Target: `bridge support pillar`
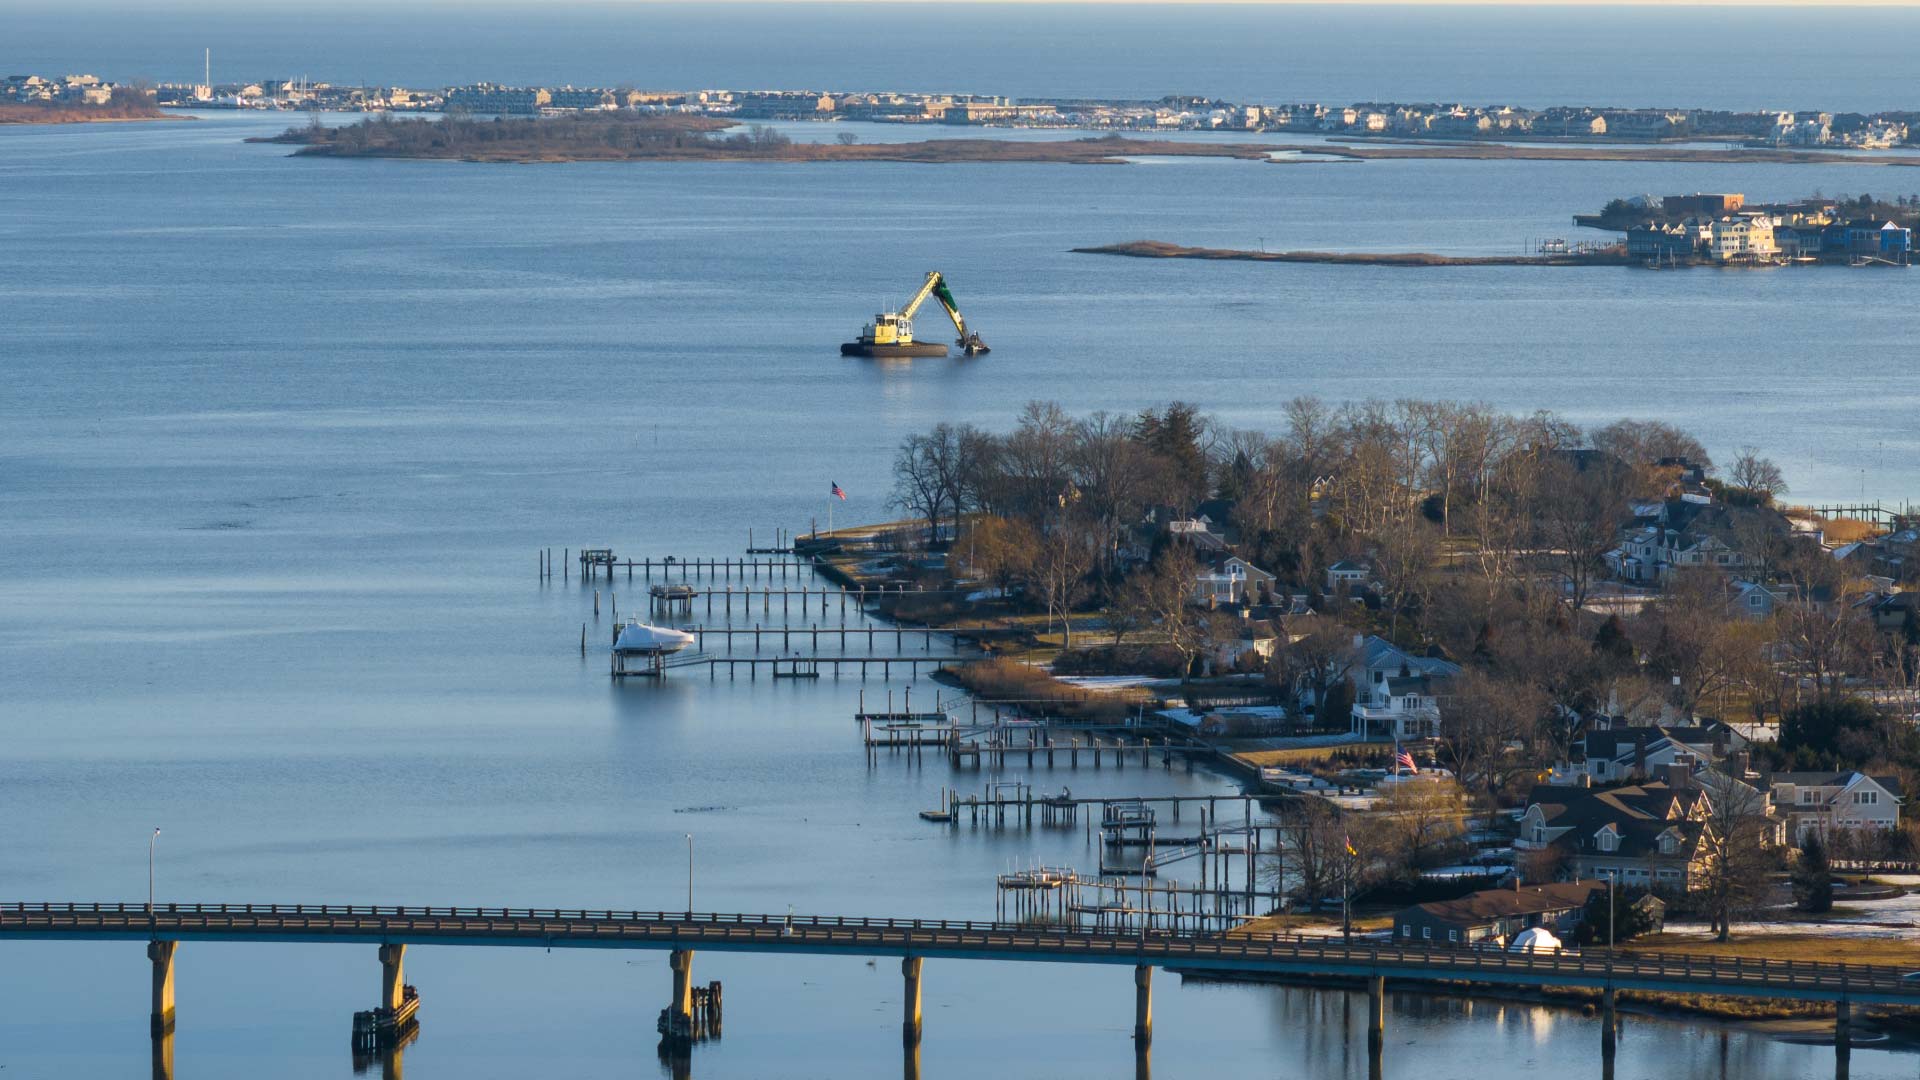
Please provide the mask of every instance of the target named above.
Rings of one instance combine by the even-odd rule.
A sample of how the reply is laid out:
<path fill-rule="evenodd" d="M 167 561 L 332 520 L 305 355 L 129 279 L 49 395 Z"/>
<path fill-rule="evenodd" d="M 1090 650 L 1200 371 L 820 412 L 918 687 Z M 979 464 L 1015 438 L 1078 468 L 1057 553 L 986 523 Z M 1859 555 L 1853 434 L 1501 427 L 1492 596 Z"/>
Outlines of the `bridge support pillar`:
<path fill-rule="evenodd" d="M 1601 1008 L 1602 1030 L 1602 1059 L 1610 1064 L 1616 1052 L 1617 1032 L 1616 993 L 1613 987 L 1609 986 L 1603 989 Z"/>
<path fill-rule="evenodd" d="M 402 944 L 387 944 L 379 946 L 378 955 L 381 966 L 381 988 L 379 1006 L 392 1012 L 399 1009 L 404 999 L 404 980 L 403 963 L 406 946 Z"/>
<path fill-rule="evenodd" d="M 691 1031 L 692 1001 L 691 969 L 693 950 L 677 949 L 670 953 L 670 965 L 672 973 L 672 998 L 669 1007 L 672 1021 L 684 1025 L 684 1030 Z"/>
<path fill-rule="evenodd" d="M 146 951 L 152 964 L 152 1001 L 149 1033 L 156 1038 L 161 1038 L 173 1032 L 175 1025 L 175 993 L 174 958 L 178 941 L 151 941 Z"/>
<path fill-rule="evenodd" d="M 174 1036 L 171 1031 L 153 1038 L 151 1045 L 152 1069 L 152 1080 L 174 1080 Z"/>
<path fill-rule="evenodd" d="M 902 959 L 902 970 L 904 981 L 903 1016 L 903 1045 L 909 1048 L 919 1048 L 922 1035 L 922 1003 L 921 982 L 923 958 L 909 956 Z"/>
<path fill-rule="evenodd" d="M 1370 1056 L 1378 1057 L 1384 1045 L 1384 1024 L 1385 1002 L 1384 977 L 1375 975 L 1368 978 L 1368 1018 L 1367 1035 Z"/>
<path fill-rule="evenodd" d="M 1851 1012 L 1850 1001 L 1843 998 L 1835 1003 L 1835 1030 L 1836 1076 L 1837 1080 L 1847 1080 L 1850 1070 L 1851 1032 Z"/>
<path fill-rule="evenodd" d="M 1136 990 L 1136 1011 L 1134 1033 L 1137 1054 L 1149 1051 L 1152 1040 L 1152 966 L 1140 965 L 1135 968 L 1134 979 Z"/>

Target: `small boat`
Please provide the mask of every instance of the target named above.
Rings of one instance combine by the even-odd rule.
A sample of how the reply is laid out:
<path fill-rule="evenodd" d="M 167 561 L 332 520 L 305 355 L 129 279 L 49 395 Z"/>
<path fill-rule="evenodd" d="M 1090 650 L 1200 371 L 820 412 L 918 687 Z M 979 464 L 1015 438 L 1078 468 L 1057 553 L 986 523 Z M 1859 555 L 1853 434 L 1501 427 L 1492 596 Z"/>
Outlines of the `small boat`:
<path fill-rule="evenodd" d="M 643 623 L 631 617 L 615 639 L 614 650 L 621 653 L 634 654 L 663 654 L 679 652 L 694 644 L 695 635 L 679 630 Z"/>

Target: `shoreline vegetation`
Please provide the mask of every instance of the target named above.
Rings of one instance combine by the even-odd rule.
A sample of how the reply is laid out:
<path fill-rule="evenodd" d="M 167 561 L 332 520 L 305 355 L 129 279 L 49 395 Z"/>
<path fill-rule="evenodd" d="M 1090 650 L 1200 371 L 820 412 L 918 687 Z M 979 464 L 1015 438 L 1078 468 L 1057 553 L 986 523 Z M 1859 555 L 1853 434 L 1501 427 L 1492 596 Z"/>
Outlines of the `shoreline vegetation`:
<path fill-rule="evenodd" d="M 733 120 L 708 116 L 586 113 L 544 118 L 479 118 L 455 115 L 433 120 L 381 116 L 337 127 L 310 125 L 247 141 L 298 146 L 294 156 L 415 159 L 505 163 L 558 163 L 588 161 L 690 161 L 745 160 L 790 162 L 1015 163 L 1120 164 L 1142 157 L 1230 158 L 1278 165 L 1353 160 L 1429 159 L 1901 165 L 1920 166 L 1920 157 L 1752 148 L 1708 149 L 1652 145 L 1628 147 L 1412 143 L 1366 146 L 1184 141 L 1109 135 L 1063 140 L 1021 141 L 993 138 L 939 138 L 897 143 L 860 143 L 851 131 L 830 143 L 797 142 L 766 126 L 739 127 Z"/>
<path fill-rule="evenodd" d="M 1402 253 L 1352 253 L 1313 251 L 1260 251 L 1190 247 L 1148 239 L 1072 249 L 1073 253 L 1141 258 L 1336 264 L 1423 268 L 1474 266 L 1623 266 L 1629 263 L 1623 246 L 1614 246 L 1600 251 L 1541 255 L 1448 256 L 1422 252 Z"/>
<path fill-rule="evenodd" d="M 145 98 L 116 100 L 102 105 L 15 103 L 0 104 L 0 125 L 45 125 L 160 120 L 188 120 L 193 118 L 167 112 Z"/>
<path fill-rule="evenodd" d="M 405 158 L 480 162 L 553 163 L 581 161 L 689 161 L 744 160 L 787 162 L 867 161 L 912 163 L 1035 162 L 1118 164 L 1136 156 L 1201 156 L 1262 160 L 1283 147 L 1129 139 L 1115 136 L 1073 140 L 1029 142 L 975 138 L 935 139 L 904 143 L 800 143 L 762 125 L 723 135 L 737 124 L 712 117 L 585 114 L 551 118 L 476 119 L 452 116 L 433 121 L 380 118 L 336 127 L 306 126 L 252 141 L 296 145 L 295 156 Z"/>

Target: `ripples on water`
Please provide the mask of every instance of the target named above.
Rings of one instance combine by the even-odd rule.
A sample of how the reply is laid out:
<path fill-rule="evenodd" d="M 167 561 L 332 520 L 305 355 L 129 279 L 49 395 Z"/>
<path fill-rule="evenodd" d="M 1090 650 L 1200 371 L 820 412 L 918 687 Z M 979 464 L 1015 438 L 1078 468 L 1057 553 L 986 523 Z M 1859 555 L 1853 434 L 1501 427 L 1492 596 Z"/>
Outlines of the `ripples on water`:
<path fill-rule="evenodd" d="M 1068 247 L 1144 236 L 1205 245 L 1502 252 L 1619 193 L 1726 188 L 1770 198 L 1883 184 L 1889 172 L 1755 166 L 1401 162 L 1323 169 L 1211 161 L 1186 167 L 649 165 L 541 167 L 303 161 L 234 140 L 287 121 L 225 115 L 190 124 L 0 132 L 0 226 L 17 272 L 1 280 L 0 657 L 9 748 L 0 765 L 7 892 L 32 899 L 138 898 L 147 828 L 160 823 L 160 894 L 173 898 L 673 906 L 685 895 L 684 833 L 696 834 L 699 907 L 978 917 L 992 910 L 991 873 L 1010 864 L 1093 862 L 1081 835 L 948 832 L 916 820 L 947 782 L 969 790 L 980 778 L 862 762 L 853 737 L 853 682 L 613 685 L 577 641 L 593 599 L 576 581 L 540 586 L 526 564 L 543 545 L 711 556 L 822 513 L 829 481 L 852 493 L 842 519 L 883 515 L 891 446 L 941 418 L 1000 426 L 1031 396 L 1120 411 L 1181 396 L 1237 424 L 1273 423 L 1294 394 L 1472 396 L 1596 420 L 1629 412 L 1681 421 L 1719 453 L 1757 441 L 1805 492 L 1896 494 L 1920 472 L 1914 439 L 1907 275 L 1255 266 L 1075 257 Z M 426 1029 L 407 1059 L 417 1077 L 646 1073 L 667 970 L 658 956 L 421 948 L 408 958 Z M 181 1076 L 344 1076 L 348 1015 L 374 996 L 372 949 L 189 944 L 179 958 Z M 924 1076 L 1110 1076 L 1131 1070 L 1131 986 L 1123 970 L 929 963 Z M 879 1076 L 898 1071 L 898 973 L 883 963 L 701 955 L 696 976 L 727 981 L 727 1036 L 696 1055 L 698 1073 L 739 1077 Z M 146 962 L 134 946 L 10 944 L 0 975 L 0 1064 L 29 1076 L 119 1076 L 145 1067 Z M 1160 980 L 1154 1064 L 1161 1074 L 1365 1075 L 1360 1006 L 1342 992 L 1181 985 Z M 1389 1026 L 1388 1076 L 1598 1075 L 1596 1021 L 1534 1006 L 1398 997 Z M 935 267 L 996 348 L 982 362 L 880 366 L 838 359 L 833 346 Z M 1698 1025 L 1633 1020 L 1616 1076 L 1804 1077 L 1830 1069 L 1830 1053 Z M 1216 778 L 1135 770 L 1069 778 L 1085 791 L 1222 791 Z M 1909 1075 L 1907 1059 L 1860 1050 L 1855 1076 Z"/>

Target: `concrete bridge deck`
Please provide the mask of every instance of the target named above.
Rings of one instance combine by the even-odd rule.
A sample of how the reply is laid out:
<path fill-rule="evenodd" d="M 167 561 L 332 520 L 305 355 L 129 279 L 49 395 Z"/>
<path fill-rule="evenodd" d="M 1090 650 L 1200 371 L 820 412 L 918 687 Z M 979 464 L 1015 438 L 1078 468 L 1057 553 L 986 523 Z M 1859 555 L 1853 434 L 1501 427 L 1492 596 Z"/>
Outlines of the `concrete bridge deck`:
<path fill-rule="evenodd" d="M 1358 942 L 1309 935 L 1114 933 L 985 921 L 551 909 L 341 905 L 171 904 L 71 903 L 0 903 L 0 939 L 30 939 L 462 945 L 766 952 L 1107 964 L 1225 973 L 1270 973 L 1539 986 L 1543 985 L 1920 1006 L 1920 980 L 1909 981 L 1902 967 L 1754 959 L 1671 953 L 1590 951 L 1555 954 L 1527 954 L 1462 947 L 1426 947 Z"/>

